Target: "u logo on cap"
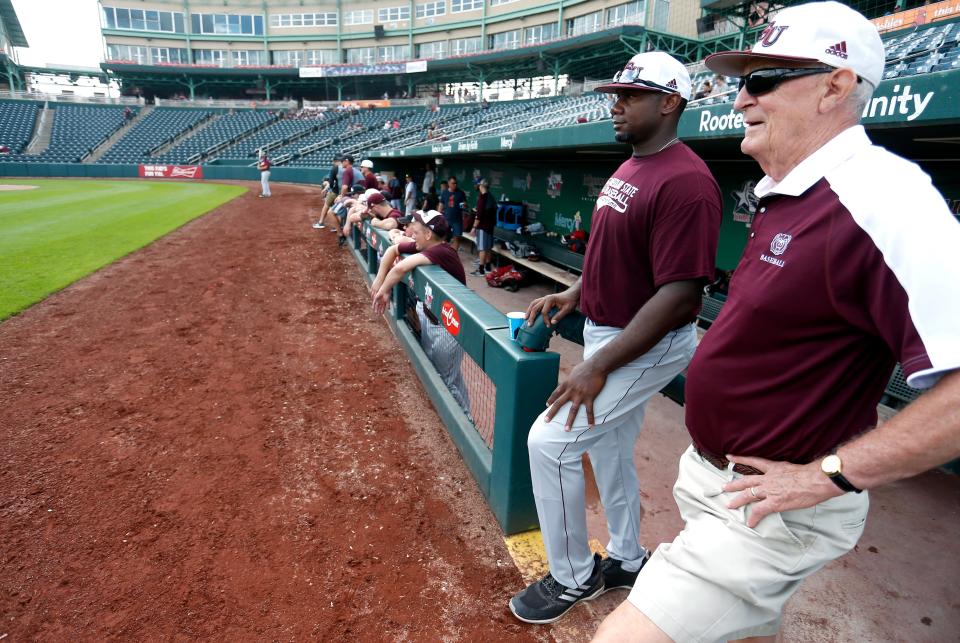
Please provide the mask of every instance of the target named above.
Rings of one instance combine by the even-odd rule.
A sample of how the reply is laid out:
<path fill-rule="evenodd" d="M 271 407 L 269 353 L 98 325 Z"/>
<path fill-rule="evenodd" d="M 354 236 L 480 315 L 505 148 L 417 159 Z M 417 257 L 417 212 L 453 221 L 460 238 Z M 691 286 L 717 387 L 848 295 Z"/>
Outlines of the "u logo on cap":
<path fill-rule="evenodd" d="M 787 26 L 776 27 L 776 23 L 772 23 L 761 33 L 760 40 L 761 46 L 766 47 L 773 46 L 781 36 L 786 29 L 790 28 Z"/>

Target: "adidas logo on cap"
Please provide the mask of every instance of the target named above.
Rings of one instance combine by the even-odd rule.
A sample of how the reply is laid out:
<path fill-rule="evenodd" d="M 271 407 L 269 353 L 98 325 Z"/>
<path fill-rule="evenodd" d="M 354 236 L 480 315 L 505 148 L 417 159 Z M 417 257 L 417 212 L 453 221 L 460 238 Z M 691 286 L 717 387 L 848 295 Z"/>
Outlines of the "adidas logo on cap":
<path fill-rule="evenodd" d="M 847 47 L 846 41 L 842 41 L 838 43 L 829 47 L 825 50 L 825 53 L 839 57 L 845 60 L 848 58 Z"/>
<path fill-rule="evenodd" d="M 670 81 L 666 83 L 666 86 L 672 89 L 677 89 L 678 87 L 676 79 L 671 79 Z"/>

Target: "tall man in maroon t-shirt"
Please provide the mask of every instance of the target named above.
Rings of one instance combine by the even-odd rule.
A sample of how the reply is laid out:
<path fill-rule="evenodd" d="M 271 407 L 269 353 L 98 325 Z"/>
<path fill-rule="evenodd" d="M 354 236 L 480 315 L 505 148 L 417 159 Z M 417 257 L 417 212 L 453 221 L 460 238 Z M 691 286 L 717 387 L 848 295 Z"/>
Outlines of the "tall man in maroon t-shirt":
<path fill-rule="evenodd" d="M 701 159 L 676 138 L 677 123 L 690 95 L 691 82 L 684 65 L 663 52 L 650 52 L 634 56 L 612 82 L 596 90 L 617 95 L 611 111 L 617 140 L 633 146 L 633 154 L 606 182 L 595 205 L 581 279 L 565 292 L 533 301 L 527 311 L 528 323 L 540 314 L 551 324 L 579 306 L 588 319 L 584 331 L 584 362 L 575 367 L 548 399 L 549 408 L 533 424 L 528 439 L 534 495 L 551 573 L 511 598 L 510 609 L 519 619 L 536 624 L 554 621 L 579 601 L 592 599 L 607 589 L 632 586 L 648 555 L 639 542 L 640 498 L 633 452 L 648 400 L 687 366 L 697 341 L 693 321 L 699 305 L 702 285 L 713 276 L 721 215 L 720 189 Z M 606 560 L 592 555 L 588 544 L 581 456 L 588 452 L 605 510 L 610 538 Z"/>
<path fill-rule="evenodd" d="M 686 378 L 686 424 L 694 444 L 682 455 L 674 495 L 686 526 L 673 542 L 659 545 L 627 599 L 601 626 L 596 641 L 709 641 L 776 636 L 785 603 L 805 578 L 853 548 L 863 531 L 869 503 L 865 489 L 917 474 L 960 455 L 960 334 L 956 323 L 960 315 L 960 229 L 942 198 L 920 167 L 871 144 L 859 120 L 884 74 L 885 50 L 874 24 L 848 6 L 835 2 L 817 2 L 781 10 L 750 51 L 725 52 L 708 57 L 705 65 L 718 73 L 742 77 L 734 108 L 742 112 L 747 129 L 740 149 L 756 159 L 766 175 L 757 185 L 758 208 L 724 308 L 698 348 Z M 933 390 L 877 429 L 877 405 L 896 361 L 900 362 L 911 386 Z M 888 555 L 910 558 L 905 550 Z"/>

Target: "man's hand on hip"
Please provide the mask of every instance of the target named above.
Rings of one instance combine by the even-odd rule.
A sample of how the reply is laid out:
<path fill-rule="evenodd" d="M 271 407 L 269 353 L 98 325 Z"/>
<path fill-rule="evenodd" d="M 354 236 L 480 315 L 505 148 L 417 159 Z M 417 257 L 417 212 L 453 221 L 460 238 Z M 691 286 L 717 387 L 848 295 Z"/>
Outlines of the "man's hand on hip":
<path fill-rule="evenodd" d="M 751 466 L 763 472 L 763 475 L 747 475 L 724 485 L 723 490 L 729 492 L 742 491 L 728 505 L 732 510 L 754 502 L 747 526 L 753 528 L 768 514 L 811 507 L 830 498 L 842 495 L 843 491 L 839 488 L 821 471 L 819 461 L 804 465 L 773 461 L 758 457 L 728 456 L 730 461 Z"/>
<path fill-rule="evenodd" d="M 556 415 L 564 404 L 570 401 L 571 407 L 563 430 L 570 431 L 582 405 L 585 409 L 589 426 L 594 426 L 594 414 L 593 405 L 594 401 L 604 387 L 607 378 L 607 374 L 596 368 L 594 364 L 587 360 L 574 367 L 567 378 L 556 388 L 546 402 L 550 407 L 545 417 L 548 422 Z"/>

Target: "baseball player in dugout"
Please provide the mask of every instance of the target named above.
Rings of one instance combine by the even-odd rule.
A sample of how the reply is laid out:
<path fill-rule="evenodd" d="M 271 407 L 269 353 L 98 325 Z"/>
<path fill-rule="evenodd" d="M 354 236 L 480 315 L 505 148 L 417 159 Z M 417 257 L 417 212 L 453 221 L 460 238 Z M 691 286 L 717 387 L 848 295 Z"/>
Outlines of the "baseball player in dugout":
<path fill-rule="evenodd" d="M 539 314 L 549 326 L 579 307 L 588 319 L 584 331 L 584 359 L 551 394 L 547 408 L 531 426 L 528 442 L 534 497 L 551 572 L 513 597 L 508 603 L 515 617 L 530 623 L 547 623 L 557 620 L 576 603 L 595 598 L 608 589 L 631 587 L 649 555 L 640 542 L 640 507 L 639 486 L 633 455 L 647 401 L 686 367 L 696 346 L 695 317 L 700 305 L 702 287 L 713 277 L 721 217 L 720 191 L 704 162 L 677 138 L 677 125 L 691 92 L 691 80 L 683 64 L 663 52 L 649 52 L 634 56 L 600 91 L 616 95 L 611 111 L 616 141 L 632 145 L 633 153 L 604 185 L 593 211 L 590 243 L 586 251 L 581 279 L 566 291 L 534 300 L 527 309 L 527 323 L 532 324 Z M 587 536 L 582 454 L 588 452 L 605 510 L 610 539 L 605 560 L 591 553 Z"/>
<path fill-rule="evenodd" d="M 822 2 L 789 7 L 776 14 L 751 50 L 717 53 L 705 59 L 711 71 L 741 78 L 734 106 L 742 114 L 747 128 L 740 148 L 758 162 L 765 175 L 756 187 L 758 209 L 724 309 L 701 342 L 687 372 L 685 420 L 693 442 L 681 458 L 674 496 L 686 525 L 673 542 L 660 545 L 644 567 L 628 597 L 600 626 L 595 641 L 714 641 L 776 637 L 785 603 L 805 578 L 852 549 L 863 532 L 868 509 L 868 489 L 924 472 L 960 455 L 960 286 L 960 228 L 928 176 L 916 165 L 872 144 L 858 120 L 884 73 L 885 50 L 875 27 L 863 16 L 840 2 Z M 877 406 L 893 367 L 899 360 L 911 386 L 930 390 L 904 410 L 877 428 Z M 889 555 L 911 557 L 906 550 Z"/>
<path fill-rule="evenodd" d="M 261 184 L 261 189 L 260 198 L 266 198 L 271 196 L 269 183 L 271 162 L 264 150 L 260 150 L 257 167 L 260 172 Z"/>

